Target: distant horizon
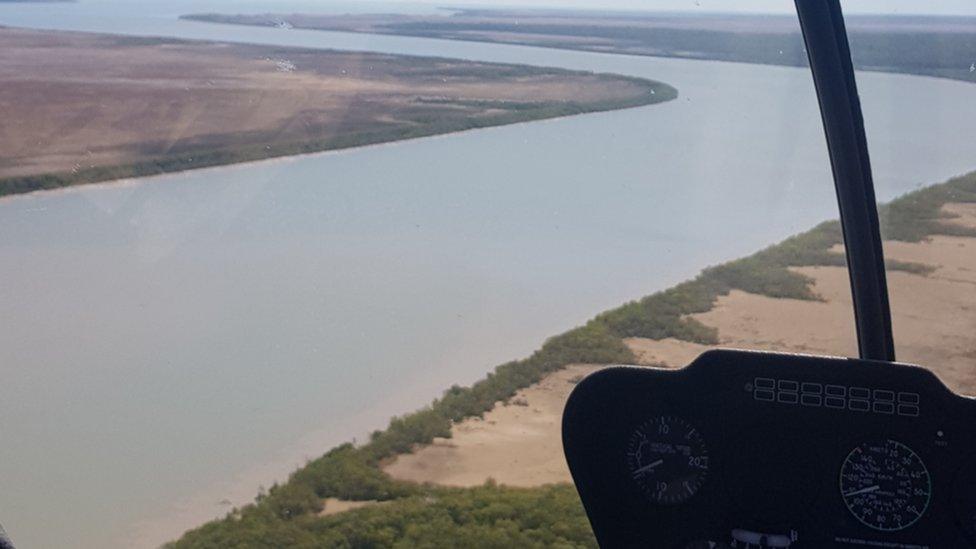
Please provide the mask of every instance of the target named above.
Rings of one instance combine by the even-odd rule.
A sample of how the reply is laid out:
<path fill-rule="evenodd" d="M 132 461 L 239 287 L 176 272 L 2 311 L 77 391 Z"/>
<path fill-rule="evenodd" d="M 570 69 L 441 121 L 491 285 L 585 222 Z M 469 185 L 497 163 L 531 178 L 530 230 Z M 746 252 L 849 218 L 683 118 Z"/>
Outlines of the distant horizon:
<path fill-rule="evenodd" d="M 455 4 L 443 5 L 433 0 L 402 0 L 403 3 L 428 3 L 446 11 L 474 10 L 520 12 L 528 12 L 532 11 L 556 13 L 591 12 L 606 14 L 621 14 L 697 16 L 756 16 L 779 17 L 796 17 L 795 12 L 779 11 L 774 12 L 748 11 L 672 9 L 610 8 L 602 6 L 517 5 L 513 4 L 478 5 L 474 4 L 468 5 Z M 866 16 L 877 17 L 957 18 L 976 18 L 976 9 L 971 13 L 928 13 L 849 11 L 844 12 L 845 16 L 862 17 Z M 395 3 L 401 0 L 390 0 Z"/>
<path fill-rule="evenodd" d="M 475 9 L 574 10 L 610 12 L 622 12 L 736 15 L 795 15 L 795 8 L 790 0 L 741 0 L 733 4 L 726 0 L 655 0 L 651 2 L 636 0 L 608 0 L 602 3 L 591 0 L 534 0 L 530 3 L 520 3 L 515 0 L 503 0 L 497 3 L 486 3 L 482 0 L 453 0 L 449 2 L 434 0 L 402 0 L 405 3 L 433 4 L 444 8 Z M 911 0 L 859 0 L 855 2 L 841 2 L 846 15 L 878 15 L 976 17 L 976 3 L 971 0 L 945 0 L 937 3 L 921 3 Z M 384 0 L 393 2 L 400 3 L 400 0 Z"/>

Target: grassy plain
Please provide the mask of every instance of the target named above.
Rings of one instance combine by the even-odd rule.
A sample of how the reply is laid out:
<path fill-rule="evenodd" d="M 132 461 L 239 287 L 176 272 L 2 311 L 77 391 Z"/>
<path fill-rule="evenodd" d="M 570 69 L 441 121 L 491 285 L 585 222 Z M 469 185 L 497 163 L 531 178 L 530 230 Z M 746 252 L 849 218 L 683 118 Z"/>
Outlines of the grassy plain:
<path fill-rule="evenodd" d="M 358 146 L 490 126 L 656 103 L 675 98 L 678 92 L 666 84 L 621 76 L 459 60 L 93 34 L 0 28 L 0 175 L 0 195 L 290 155 Z"/>

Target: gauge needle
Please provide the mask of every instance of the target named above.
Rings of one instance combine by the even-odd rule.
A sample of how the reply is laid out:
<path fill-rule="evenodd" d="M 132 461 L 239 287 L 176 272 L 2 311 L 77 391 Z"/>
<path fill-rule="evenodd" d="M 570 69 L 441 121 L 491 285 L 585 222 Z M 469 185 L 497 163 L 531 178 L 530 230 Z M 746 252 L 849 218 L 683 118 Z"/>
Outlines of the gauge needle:
<path fill-rule="evenodd" d="M 870 487 L 853 491 L 843 495 L 845 498 L 862 494 L 874 492 L 880 490 L 880 485 L 875 485 Z"/>
<path fill-rule="evenodd" d="M 634 470 L 633 474 L 637 475 L 646 472 L 655 468 L 659 465 L 663 463 L 663 459 L 660 459 L 647 465 Z"/>

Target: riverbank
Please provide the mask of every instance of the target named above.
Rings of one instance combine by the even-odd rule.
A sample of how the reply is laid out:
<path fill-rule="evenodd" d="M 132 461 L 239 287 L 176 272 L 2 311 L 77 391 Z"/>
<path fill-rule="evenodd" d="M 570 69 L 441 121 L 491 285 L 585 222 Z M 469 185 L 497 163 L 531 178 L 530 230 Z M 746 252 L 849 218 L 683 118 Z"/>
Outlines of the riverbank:
<path fill-rule="evenodd" d="M 394 479 L 448 486 L 470 487 L 483 485 L 489 478 L 509 486 L 527 487 L 572 481 L 562 453 L 560 424 L 564 404 L 577 380 L 605 366 L 576 364 L 553 373 L 497 405 L 482 417 L 466 419 L 452 427 L 450 438 L 439 438 L 415 452 L 396 457 L 382 468 Z M 963 394 L 976 395 L 976 345 L 970 328 L 976 324 L 976 298 L 971 290 L 976 283 L 976 238 L 936 235 L 919 242 L 885 241 L 886 257 L 931 267 L 931 273 L 892 272 L 889 276 L 892 317 L 900 361 L 919 364 L 932 369 L 949 388 Z M 718 344 L 705 345 L 674 339 L 627 338 L 625 342 L 640 365 L 681 368 L 707 349 L 721 347 L 842 356 L 857 356 L 848 273 L 845 267 L 817 266 L 791 268 L 793 272 L 809 278 L 817 300 L 779 299 L 735 289 L 720 297 L 709 311 L 689 317 L 718 331 Z M 976 204 L 947 203 L 942 210 L 953 225 L 976 231 Z"/>
<path fill-rule="evenodd" d="M 183 19 L 211 23 L 423 37 L 449 40 L 509 44 L 603 53 L 735 62 L 800 67 L 807 65 L 807 57 L 797 18 L 792 15 L 708 13 L 600 12 L 581 10 L 497 9 L 457 9 L 446 15 L 272 13 L 260 14 L 234 14 L 204 13 L 183 15 Z M 971 65 L 968 57 L 976 45 L 975 19 L 971 17 L 937 17 L 894 15 L 849 15 L 845 21 L 851 42 L 854 65 L 857 70 L 932 76 L 976 83 L 976 65 Z"/>
<path fill-rule="evenodd" d="M 255 531 L 283 540 L 292 538 L 331 543 L 431 542 L 449 535 L 453 539 L 489 534 L 519 545 L 546 533 L 553 542 L 594 544 L 561 460 L 558 425 L 562 405 L 574 382 L 603 365 L 623 362 L 681 367 L 700 351 L 715 345 L 848 355 L 854 354 L 853 328 L 839 224 L 831 221 L 745 258 L 707 269 L 695 279 L 602 314 L 584 326 L 550 339 L 530 358 L 505 364 L 469 388 L 453 387 L 426 409 L 392 420 L 387 430 L 374 432 L 366 445 L 342 445 L 313 461 L 252 504 L 232 511 L 227 517 L 186 534 L 174 547 L 203 547 L 216 538 L 249 539 Z M 957 391 L 976 392 L 976 372 L 971 361 L 975 349 L 965 328 L 976 320 L 976 300 L 967 298 L 976 279 L 976 236 L 976 172 L 905 195 L 881 208 L 891 284 L 895 327 L 901 360 L 925 363 Z M 326 506 L 337 501 L 388 502 L 330 514 Z M 494 502 L 505 507 L 470 519 L 456 520 Z M 416 528 L 433 517 L 446 520 L 433 529 Z M 498 520 L 507 520 L 508 528 L 498 529 Z"/>
<path fill-rule="evenodd" d="M 337 150 L 493 126 L 647 105 L 676 98 L 677 90 L 665 84 L 639 78 L 556 69 L 434 58 L 81 33 L 0 28 L 0 46 L 9 54 L 0 61 L 0 75 L 5 83 L 0 93 L 5 129 L 0 138 L 0 196 L 322 151 Z"/>

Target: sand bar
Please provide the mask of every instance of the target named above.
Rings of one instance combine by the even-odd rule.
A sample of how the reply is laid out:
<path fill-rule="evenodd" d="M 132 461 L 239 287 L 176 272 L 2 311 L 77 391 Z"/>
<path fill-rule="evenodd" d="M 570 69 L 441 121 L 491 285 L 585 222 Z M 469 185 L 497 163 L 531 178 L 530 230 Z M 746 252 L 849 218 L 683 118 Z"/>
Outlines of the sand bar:
<path fill-rule="evenodd" d="M 520 391 L 510 402 L 497 404 L 484 418 L 470 418 L 454 426 L 452 439 L 440 439 L 386 465 L 384 470 L 396 478 L 452 486 L 476 486 L 491 478 L 500 483 L 521 487 L 571 481 L 562 453 L 560 423 L 563 406 L 578 377 L 604 367 L 599 365 L 574 365 L 549 375 L 537 384 Z M 931 265 L 935 271 L 925 276 L 900 272 L 889 272 L 889 286 L 898 359 L 928 366 L 954 391 L 976 395 L 976 273 L 976 239 L 935 235 L 921 243 L 885 242 L 886 257 Z M 847 269 L 835 267 L 803 267 L 796 270 L 812 278 L 821 301 L 777 299 L 736 290 L 720 298 L 713 309 L 693 317 L 719 330 L 720 346 L 850 356 L 857 354 Z M 643 365 L 682 367 L 709 347 L 672 339 L 656 340 L 633 338 L 625 340 Z M 944 210 L 957 216 L 952 222 L 976 227 L 976 204 L 948 204 Z"/>

